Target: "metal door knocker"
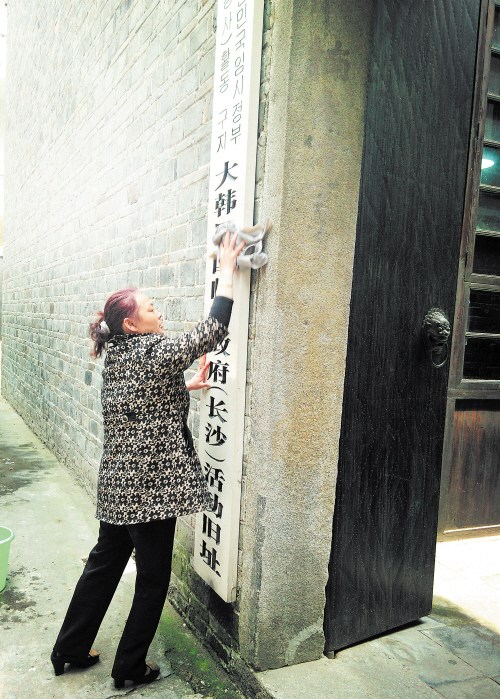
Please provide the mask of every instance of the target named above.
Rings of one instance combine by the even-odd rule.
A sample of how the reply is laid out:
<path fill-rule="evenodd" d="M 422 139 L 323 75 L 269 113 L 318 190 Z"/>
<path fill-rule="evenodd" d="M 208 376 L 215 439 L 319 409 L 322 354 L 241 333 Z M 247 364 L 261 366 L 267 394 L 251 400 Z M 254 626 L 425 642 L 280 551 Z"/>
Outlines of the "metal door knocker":
<path fill-rule="evenodd" d="M 433 367 L 439 368 L 445 365 L 449 355 L 449 341 L 451 330 L 449 321 L 445 314 L 441 309 L 434 307 L 429 310 L 424 318 L 421 329 L 423 341 Z"/>

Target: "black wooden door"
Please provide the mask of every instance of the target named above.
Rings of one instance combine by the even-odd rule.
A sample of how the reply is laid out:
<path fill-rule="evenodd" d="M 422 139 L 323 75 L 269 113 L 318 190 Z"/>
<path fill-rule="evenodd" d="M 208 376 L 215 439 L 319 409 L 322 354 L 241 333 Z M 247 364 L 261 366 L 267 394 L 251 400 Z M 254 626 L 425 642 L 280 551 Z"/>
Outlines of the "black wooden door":
<path fill-rule="evenodd" d="M 332 548 L 325 620 L 327 653 L 404 624 L 428 613 L 431 607 L 448 366 L 433 368 L 421 342 L 420 327 L 429 308 L 440 307 L 453 320 L 470 136 L 480 0 L 375 0 L 372 58 L 367 96 L 365 141 L 355 257 Z"/>

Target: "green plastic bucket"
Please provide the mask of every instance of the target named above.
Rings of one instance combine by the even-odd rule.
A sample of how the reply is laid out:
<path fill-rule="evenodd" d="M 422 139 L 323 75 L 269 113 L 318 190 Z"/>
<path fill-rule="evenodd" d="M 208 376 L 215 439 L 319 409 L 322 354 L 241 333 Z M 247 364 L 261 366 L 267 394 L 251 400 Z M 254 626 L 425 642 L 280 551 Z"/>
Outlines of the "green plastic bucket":
<path fill-rule="evenodd" d="M 7 527 L 0 526 L 0 592 L 5 588 L 6 582 L 10 544 L 15 537 L 14 533 Z"/>

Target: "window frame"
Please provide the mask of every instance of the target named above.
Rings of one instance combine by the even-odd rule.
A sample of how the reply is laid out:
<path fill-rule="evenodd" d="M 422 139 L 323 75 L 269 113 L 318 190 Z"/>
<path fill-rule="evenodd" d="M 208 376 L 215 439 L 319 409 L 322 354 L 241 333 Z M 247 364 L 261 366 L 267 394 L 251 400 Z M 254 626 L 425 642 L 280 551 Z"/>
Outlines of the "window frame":
<path fill-rule="evenodd" d="M 496 379 L 471 379 L 463 377 L 464 357 L 467 337 L 475 337 L 479 334 L 468 331 L 469 306 L 471 289 L 482 289 L 500 293 L 500 276 L 473 273 L 473 266 L 476 236 L 490 236 L 500 238 L 500 231 L 477 231 L 476 227 L 480 192 L 490 192 L 498 196 L 500 210 L 500 187 L 481 184 L 481 164 L 484 146 L 500 148 L 500 142 L 484 138 L 488 100 L 494 101 L 500 104 L 500 94 L 496 95 L 488 92 L 488 81 L 492 54 L 500 57 L 500 49 L 493 49 L 492 44 L 495 14 L 495 8 L 500 14 L 500 0 L 484 0 L 484 9 L 481 16 L 477 57 L 476 81 L 469 154 L 469 173 L 465 196 L 461 252 L 460 256 L 455 317 L 451 355 L 448 394 L 450 398 L 497 398 L 500 387 L 500 377 Z M 498 334 L 480 333 L 485 337 L 499 338 Z"/>

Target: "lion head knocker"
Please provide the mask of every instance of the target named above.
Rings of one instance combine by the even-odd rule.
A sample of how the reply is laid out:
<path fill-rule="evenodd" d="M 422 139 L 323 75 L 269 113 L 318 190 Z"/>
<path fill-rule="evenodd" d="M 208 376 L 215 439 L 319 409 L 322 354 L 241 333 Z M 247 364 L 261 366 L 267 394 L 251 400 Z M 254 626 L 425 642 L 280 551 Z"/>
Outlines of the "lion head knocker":
<path fill-rule="evenodd" d="M 430 309 L 424 318 L 421 330 L 422 335 L 425 346 L 433 367 L 438 368 L 443 367 L 448 358 L 449 352 L 449 341 L 451 330 L 449 321 L 444 313 L 441 309 L 435 307 Z"/>

